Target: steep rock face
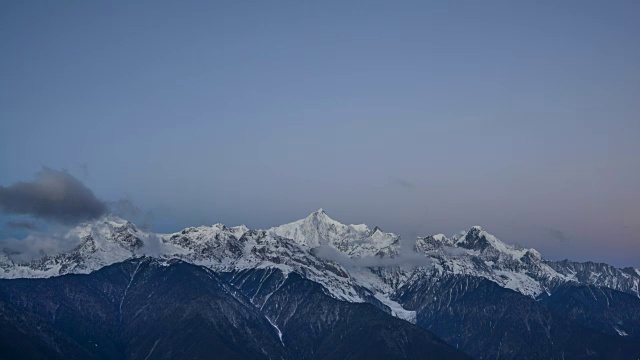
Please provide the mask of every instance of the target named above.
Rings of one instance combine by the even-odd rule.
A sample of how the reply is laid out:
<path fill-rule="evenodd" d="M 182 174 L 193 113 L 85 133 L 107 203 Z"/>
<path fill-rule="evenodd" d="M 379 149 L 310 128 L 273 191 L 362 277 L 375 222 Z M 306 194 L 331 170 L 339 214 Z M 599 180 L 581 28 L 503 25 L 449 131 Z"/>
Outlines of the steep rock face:
<path fill-rule="evenodd" d="M 631 268 L 619 269 L 607 264 L 601 263 L 587 262 L 581 263 L 567 260 L 555 262 L 550 261 L 546 262 L 549 266 L 569 279 L 573 282 L 610 288 L 635 295 L 640 298 L 640 271 Z"/>
<path fill-rule="evenodd" d="M 135 359 L 143 359 L 149 356 L 162 359 L 189 358 L 207 358 L 213 356 L 232 359 L 237 358 L 265 359 L 286 357 L 286 350 L 281 346 L 277 332 L 266 318 L 243 296 L 225 282 L 214 272 L 182 262 L 175 262 L 165 266 L 155 266 L 151 262 L 149 270 L 139 268 L 132 273 L 127 293 L 122 303 L 121 324 L 126 324 L 122 335 L 127 340 L 125 350 L 129 357 Z"/>
<path fill-rule="evenodd" d="M 292 273 L 263 304 L 262 309 L 282 331 L 284 344 L 304 358 L 338 359 L 349 358 L 374 359 L 467 359 L 466 355 L 462 354 L 429 333 L 409 323 L 386 315 L 370 304 L 356 304 L 338 301 L 327 295 L 318 284 L 304 279 Z"/>
<path fill-rule="evenodd" d="M 38 318 L 64 335 L 68 341 L 79 344 L 82 350 L 102 359 L 170 359 L 183 357 L 206 358 L 214 354 L 219 358 L 240 358 L 253 359 L 284 358 L 286 354 L 272 325 L 253 305 L 211 271 L 181 262 L 164 263 L 144 258 L 112 265 L 89 275 L 70 275 L 47 279 L 26 279 L 4 280 L 0 282 L 0 298 L 26 313 Z M 41 295 L 34 299 L 33 294 Z"/>
<path fill-rule="evenodd" d="M 245 226 L 229 227 L 219 224 L 208 227 L 188 228 L 173 234 L 154 234 L 143 232 L 130 223 L 118 218 L 110 216 L 91 223 L 81 225 L 69 231 L 65 236 L 78 239 L 79 245 L 69 252 L 50 256 L 24 263 L 15 263 L 4 253 L 0 258 L 0 278 L 37 278 L 54 276 L 71 273 L 89 273 L 110 264 L 145 255 L 150 255 L 165 259 L 178 258 L 188 262 L 206 266 L 217 271 L 236 271 L 255 268 L 278 268 L 287 273 L 295 271 L 324 285 L 336 298 L 357 302 L 365 301 L 345 269 L 338 264 L 315 257 L 311 252 L 292 240 L 280 237 L 272 232 L 263 230 L 248 230 Z"/>
<path fill-rule="evenodd" d="M 240 240 L 243 234 L 247 231 L 246 227 L 227 227 L 221 224 L 216 224 L 210 227 L 204 226 L 187 228 L 177 233 L 166 236 L 162 239 L 167 243 L 183 249 L 190 260 L 209 260 L 217 262 L 221 262 L 226 259 L 236 260 L 243 256 L 244 246 Z"/>
<path fill-rule="evenodd" d="M 420 331 L 413 325 L 398 319 L 389 320 L 389 316 L 377 306 L 369 304 L 351 303 L 339 301 L 328 295 L 327 290 L 317 283 L 305 279 L 296 273 L 284 274 L 279 269 L 257 269 L 222 275 L 226 279 L 249 299 L 257 307 L 282 331 L 284 344 L 304 358 L 334 358 L 339 359 L 350 356 L 356 358 L 466 358 L 428 333 Z"/>
<path fill-rule="evenodd" d="M 544 296 L 538 301 L 553 312 L 570 319 L 574 322 L 584 326 L 607 334 L 640 340 L 640 301 L 632 295 L 614 290 L 593 285 L 583 285 L 565 284 L 557 289 L 551 296 Z"/>
<path fill-rule="evenodd" d="M 441 234 L 417 239 L 415 249 L 434 259 L 435 267 L 440 273 L 471 275 L 486 278 L 506 288 L 514 290 L 534 298 L 544 293 L 551 293 L 559 286 L 566 283 L 588 284 L 607 287 L 632 294 L 640 297 L 639 289 L 640 277 L 634 269 L 618 269 L 607 264 L 581 263 L 566 261 L 555 262 L 544 260 L 537 250 L 506 244 L 476 225 L 468 231 L 457 234 L 449 239 Z M 418 269 L 420 273 L 425 269 Z"/>
<path fill-rule="evenodd" d="M 4 301 L 0 301 L 0 354 L 7 359 L 88 359 L 98 359 L 95 354 L 87 350 L 39 317 L 26 312 Z"/>
<path fill-rule="evenodd" d="M 607 287 L 639 296 L 640 272 L 636 269 L 618 269 L 607 264 L 545 261 L 536 250 L 507 245 L 478 226 L 449 238 L 441 234 L 418 238 L 413 248 L 431 264 L 415 266 L 411 269 L 401 267 L 381 269 L 373 262 L 346 264 L 318 256 L 314 250 L 321 246 L 329 247 L 351 259 L 387 259 L 400 257 L 399 236 L 376 229 L 371 230 L 365 225 L 344 225 L 332 219 L 322 209 L 300 220 L 267 230 L 250 230 L 244 226 L 228 227 L 222 224 L 188 228 L 173 234 L 155 234 L 142 231 L 129 222 L 112 216 L 78 226 L 67 233 L 64 238 L 77 239 L 78 245 L 70 252 L 47 256 L 28 262 L 13 262 L 9 253 L 0 253 L 0 278 L 47 277 L 70 273 L 88 273 L 110 264 L 143 255 L 149 255 L 161 258 L 179 258 L 192 263 L 205 265 L 217 271 L 235 271 L 251 268 L 275 267 L 287 272 L 305 274 L 312 280 L 323 283 L 336 297 L 356 301 L 366 301 L 357 295 L 356 287 L 363 286 L 379 293 L 389 294 L 417 274 L 457 274 L 483 277 L 500 285 L 534 298 L 544 293 L 552 293 L 556 287 L 566 283 L 588 284 Z"/>
<path fill-rule="evenodd" d="M 583 358 L 606 359 L 632 359 L 640 354 L 640 343 L 585 328 L 549 310 L 534 300 L 517 292 L 503 288 L 486 279 L 464 275 L 449 275 L 439 279 L 427 278 L 413 282 L 398 290 L 399 301 L 407 308 L 417 311 L 417 324 L 439 336 L 453 346 L 464 351 L 478 359 L 542 359 Z"/>
<path fill-rule="evenodd" d="M 247 296 L 214 271 L 177 260 L 163 260 L 140 258 L 112 265 L 87 275 L 68 275 L 45 279 L 22 279 L 0 280 L 0 330 L 9 337 L 0 340 L 0 348 L 14 351 L 15 359 L 38 358 L 161 359 L 192 358 L 247 359 L 368 359 L 379 353 L 402 359 L 442 358 L 463 359 L 465 355 L 453 349 L 424 330 L 391 316 L 368 304 L 355 304 L 337 300 L 327 294 L 322 286 L 294 274 L 284 275 L 279 269 L 247 270 L 261 272 L 262 277 L 276 275 L 271 283 L 279 284 L 260 307 L 254 297 Z M 23 353 L 9 344 L 32 341 L 35 347 Z M 405 346 L 404 352 L 397 352 L 397 346 Z M 33 319 L 16 321 L 16 317 Z M 249 273 L 245 278 L 258 278 Z"/>
<path fill-rule="evenodd" d="M 251 300 L 253 304 L 261 308 L 265 305 L 266 301 L 287 282 L 290 276 L 309 278 L 308 274 L 300 274 L 296 272 L 286 273 L 279 269 L 275 268 L 265 268 L 261 269 L 247 269 L 239 271 L 220 273 L 231 285 L 235 287 Z M 415 321 L 402 314 L 397 314 L 394 309 L 389 307 L 390 303 L 387 299 L 377 297 L 370 289 L 360 286 L 354 285 L 353 289 L 361 299 L 368 303 L 373 305 L 383 312 L 409 321 L 414 323 Z M 336 298 L 334 292 L 330 291 L 320 283 L 313 281 L 319 286 L 326 295 Z M 400 307 L 399 303 L 394 305 Z"/>

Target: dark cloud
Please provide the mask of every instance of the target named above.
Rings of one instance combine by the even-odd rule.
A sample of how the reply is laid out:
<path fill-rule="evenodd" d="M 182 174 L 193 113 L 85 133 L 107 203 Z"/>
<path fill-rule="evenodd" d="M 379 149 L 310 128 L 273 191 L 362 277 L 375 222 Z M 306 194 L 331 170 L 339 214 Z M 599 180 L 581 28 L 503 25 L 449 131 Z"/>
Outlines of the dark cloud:
<path fill-rule="evenodd" d="M 562 231 L 557 229 L 547 229 L 547 233 L 553 238 L 562 243 L 567 242 L 571 239 Z"/>
<path fill-rule="evenodd" d="M 106 213 L 108 209 L 105 203 L 95 197 L 94 193 L 76 178 L 67 172 L 45 168 L 37 174 L 35 181 L 31 182 L 19 182 L 7 187 L 0 186 L 0 210 L 14 214 L 27 214 L 39 218 L 66 224 L 73 224 L 98 217 Z"/>
<path fill-rule="evenodd" d="M 9 228 L 13 229 L 32 230 L 36 230 L 38 226 L 34 223 L 29 221 L 8 221 L 4 224 Z"/>

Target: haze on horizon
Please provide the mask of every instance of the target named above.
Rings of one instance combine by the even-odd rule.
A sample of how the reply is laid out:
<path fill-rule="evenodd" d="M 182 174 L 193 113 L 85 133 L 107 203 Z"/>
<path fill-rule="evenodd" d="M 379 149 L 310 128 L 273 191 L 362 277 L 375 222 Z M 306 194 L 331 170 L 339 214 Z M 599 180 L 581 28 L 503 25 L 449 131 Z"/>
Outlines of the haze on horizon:
<path fill-rule="evenodd" d="M 365 223 L 410 238 L 438 233 L 452 234 L 478 224 L 504 241 L 536 248 L 547 258 L 603 261 L 619 266 L 640 266 L 640 46 L 639 1 L 447 2 L 283 2 L 278 5 L 260 2 L 157 2 L 5 1 L 0 6 L 0 195 L 4 209 L 0 217 L 0 238 L 19 237 L 46 225 L 65 226 L 123 204 L 134 222 L 149 222 L 155 232 L 168 232 L 194 225 L 220 223 L 266 228 L 302 218 L 321 207 L 342 223 Z M 35 187 L 15 184 L 33 182 L 37 179 L 68 179 L 88 206 L 60 215 L 59 208 L 37 205 L 21 213 L 10 194 Z"/>

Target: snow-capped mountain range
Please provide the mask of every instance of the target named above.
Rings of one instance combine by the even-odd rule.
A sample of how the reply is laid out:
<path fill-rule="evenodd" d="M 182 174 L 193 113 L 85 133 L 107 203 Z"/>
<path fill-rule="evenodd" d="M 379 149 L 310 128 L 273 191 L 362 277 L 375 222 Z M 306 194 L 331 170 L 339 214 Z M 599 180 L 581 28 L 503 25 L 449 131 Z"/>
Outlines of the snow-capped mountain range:
<path fill-rule="evenodd" d="M 405 309 L 399 301 L 399 289 L 425 278 L 436 278 L 451 275 L 470 276 L 487 279 L 503 287 L 534 298 L 550 294 L 560 286 L 570 283 L 607 287 L 639 297 L 640 269 L 627 268 L 621 269 L 602 263 L 544 260 L 538 251 L 506 244 L 478 226 L 450 237 L 441 234 L 421 237 L 403 246 L 398 235 L 363 225 L 346 225 L 332 219 L 321 209 L 303 219 L 266 230 L 253 230 L 243 226 L 228 227 L 221 224 L 187 228 L 174 234 L 159 234 L 143 231 L 130 222 L 111 215 L 78 226 L 70 230 L 64 237 L 71 239 L 77 238 L 79 243 L 73 250 L 55 255 L 44 255 L 38 259 L 26 262 L 14 261 L 10 252 L 0 252 L 0 278 L 43 278 L 73 273 L 89 273 L 108 265 L 143 256 L 153 257 L 162 260 L 180 259 L 193 264 L 204 266 L 220 273 L 240 273 L 249 269 L 276 269 L 285 274 L 296 273 L 323 286 L 330 295 L 339 300 L 373 303 L 398 317 L 415 322 L 415 311 Z"/>

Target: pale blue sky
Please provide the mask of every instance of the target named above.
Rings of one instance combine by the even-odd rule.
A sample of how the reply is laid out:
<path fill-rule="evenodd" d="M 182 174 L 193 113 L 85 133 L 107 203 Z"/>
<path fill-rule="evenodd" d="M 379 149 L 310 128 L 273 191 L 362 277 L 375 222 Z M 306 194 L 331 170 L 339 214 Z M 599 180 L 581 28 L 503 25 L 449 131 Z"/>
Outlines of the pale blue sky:
<path fill-rule="evenodd" d="M 31 179 L 43 167 L 69 170 L 104 200 L 132 199 L 141 209 L 154 211 L 153 228 L 159 231 L 173 231 L 185 226 L 219 222 L 264 228 L 300 218 L 322 206 L 336 220 L 374 225 L 409 237 L 443 232 L 449 234 L 479 224 L 502 239 L 536 247 L 548 258 L 590 259 L 640 267 L 640 23 L 639 1 L 427 1 L 405 2 L 350 1 L 322 2 L 159 1 L 130 3 L 123 1 L 3 1 L 0 5 L 0 186 Z"/>

